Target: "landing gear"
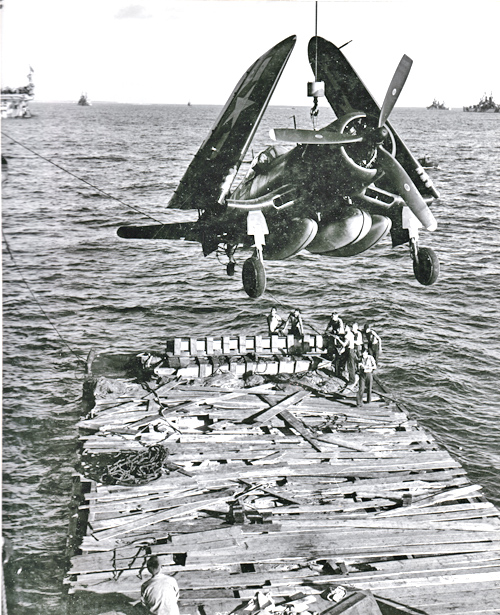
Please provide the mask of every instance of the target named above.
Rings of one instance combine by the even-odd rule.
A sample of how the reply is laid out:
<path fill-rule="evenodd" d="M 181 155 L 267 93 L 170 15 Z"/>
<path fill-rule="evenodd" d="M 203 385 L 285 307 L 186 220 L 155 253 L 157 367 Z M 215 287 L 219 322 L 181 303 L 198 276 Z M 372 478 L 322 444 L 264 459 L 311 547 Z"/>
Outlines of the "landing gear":
<path fill-rule="evenodd" d="M 438 258 L 435 252 L 430 248 L 423 247 L 419 248 L 417 242 L 414 238 L 410 238 L 410 251 L 413 262 L 413 269 L 415 277 L 420 284 L 428 286 L 434 284 L 438 278 L 440 270 L 440 266 Z"/>
<path fill-rule="evenodd" d="M 266 286 L 266 279 L 265 270 L 263 262 L 263 247 L 265 244 L 265 235 L 269 233 L 266 221 L 261 210 L 247 212 L 247 234 L 254 236 L 254 251 L 253 256 L 246 260 L 243 266 L 242 277 L 244 290 L 250 298 L 258 298 L 264 293 Z"/>
<path fill-rule="evenodd" d="M 264 293 L 266 286 L 266 278 L 265 269 L 262 261 L 257 255 L 253 255 L 244 262 L 242 274 L 243 287 L 248 296 L 252 298 L 258 298 Z"/>
<path fill-rule="evenodd" d="M 229 244 L 227 244 L 224 251 L 228 258 L 228 262 L 226 265 L 226 272 L 228 276 L 234 276 L 236 264 L 234 257 L 234 254 L 236 250 L 236 246 Z"/>

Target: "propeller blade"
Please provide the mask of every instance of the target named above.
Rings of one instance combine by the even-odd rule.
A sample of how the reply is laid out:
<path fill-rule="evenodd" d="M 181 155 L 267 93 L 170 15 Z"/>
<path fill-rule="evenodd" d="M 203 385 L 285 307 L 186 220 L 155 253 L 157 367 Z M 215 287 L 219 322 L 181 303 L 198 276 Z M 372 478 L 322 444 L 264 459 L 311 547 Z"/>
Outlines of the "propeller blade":
<path fill-rule="evenodd" d="M 388 152 L 383 148 L 379 146 L 377 159 L 379 163 L 379 167 L 393 184 L 396 192 L 404 201 L 413 213 L 425 228 L 430 231 L 434 231 L 437 227 L 437 223 L 430 209 L 413 182 L 401 164 Z"/>
<path fill-rule="evenodd" d="M 385 124 L 390 114 L 396 103 L 409 74 L 413 61 L 407 56 L 404 54 L 396 70 L 384 99 L 379 118 L 378 128 L 379 128 Z"/>
<path fill-rule="evenodd" d="M 294 143 L 309 144 L 318 144 L 341 145 L 362 142 L 363 136 L 352 136 L 332 131 L 322 130 L 318 131 L 301 129 L 285 129 L 271 129 L 269 133 L 272 140 L 277 140 Z"/>

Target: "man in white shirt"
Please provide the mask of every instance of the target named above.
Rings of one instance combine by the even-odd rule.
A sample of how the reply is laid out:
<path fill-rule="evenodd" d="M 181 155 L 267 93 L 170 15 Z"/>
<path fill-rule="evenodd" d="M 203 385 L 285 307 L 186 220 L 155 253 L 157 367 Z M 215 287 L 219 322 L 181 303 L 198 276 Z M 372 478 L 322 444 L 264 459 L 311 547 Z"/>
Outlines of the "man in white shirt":
<path fill-rule="evenodd" d="M 373 378 L 373 372 L 377 367 L 376 362 L 372 355 L 369 354 L 366 347 L 363 351 L 361 360 L 359 364 L 359 378 L 357 400 L 357 407 L 363 407 L 363 399 L 365 388 L 367 393 L 367 403 L 371 403 L 371 398 Z"/>
<path fill-rule="evenodd" d="M 173 577 L 165 575 L 161 572 L 162 566 L 157 556 L 151 556 L 147 563 L 147 567 L 152 577 L 141 585 L 141 591 L 142 603 L 151 614 L 156 615 L 179 615 L 178 601 L 179 591 L 177 582 Z"/>
<path fill-rule="evenodd" d="M 345 330 L 345 335 L 343 344 L 345 349 L 343 356 L 343 361 L 348 373 L 348 385 L 351 385 L 355 383 L 355 369 L 356 365 L 355 346 L 355 337 L 349 325 L 346 325 Z"/>
<path fill-rule="evenodd" d="M 358 324 L 354 323 L 352 326 L 352 333 L 354 337 L 354 347 L 356 360 L 361 360 L 362 355 L 363 343 L 363 339 L 361 331 L 359 331 Z"/>
<path fill-rule="evenodd" d="M 272 307 L 267 319 L 268 323 L 268 329 L 270 335 L 284 335 L 284 331 L 286 324 L 285 322 L 278 313 L 276 307 Z"/>

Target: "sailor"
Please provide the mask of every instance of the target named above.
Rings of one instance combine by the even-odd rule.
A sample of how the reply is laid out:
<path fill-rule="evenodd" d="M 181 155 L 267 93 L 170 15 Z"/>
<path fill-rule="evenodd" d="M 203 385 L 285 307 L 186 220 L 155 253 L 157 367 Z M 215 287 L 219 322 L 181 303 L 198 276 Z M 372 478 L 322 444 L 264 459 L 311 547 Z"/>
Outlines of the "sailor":
<path fill-rule="evenodd" d="M 165 575 L 161 572 L 162 566 L 157 556 L 151 556 L 147 562 L 147 567 L 152 577 L 142 584 L 141 589 L 142 605 L 147 608 L 147 612 L 156 615 L 179 615 L 178 601 L 179 591 L 177 582 L 173 577 Z"/>
<path fill-rule="evenodd" d="M 367 347 L 368 351 L 374 358 L 377 363 L 378 363 L 380 352 L 381 354 L 382 346 L 381 339 L 375 331 L 371 327 L 369 324 L 365 324 L 363 328 L 363 338 L 364 343 Z"/>
<path fill-rule="evenodd" d="M 336 376 L 340 376 L 342 361 L 342 355 L 344 352 L 344 337 L 345 333 L 344 324 L 337 312 L 333 312 L 325 330 L 327 357 L 332 363 Z"/>
<path fill-rule="evenodd" d="M 363 337 L 361 332 L 358 327 L 358 323 L 353 323 L 352 328 L 352 333 L 354 337 L 354 341 L 355 357 L 358 362 L 361 358 L 362 354 L 363 341 Z"/>
<path fill-rule="evenodd" d="M 355 343 L 355 337 L 349 325 L 345 325 L 345 336 L 343 344 L 344 352 L 342 356 L 342 367 L 346 367 L 348 374 L 348 386 L 354 384 L 356 380 L 356 366 Z"/>
<path fill-rule="evenodd" d="M 371 403 L 371 398 L 373 378 L 373 373 L 377 366 L 376 362 L 372 355 L 370 355 L 366 346 L 365 345 L 359 365 L 359 378 L 357 398 L 357 407 L 363 407 L 363 399 L 365 388 L 367 393 L 366 398 L 367 403 Z"/>
<path fill-rule="evenodd" d="M 268 328 L 270 335 L 283 335 L 286 325 L 286 323 L 281 316 L 277 313 L 277 308 L 273 306 L 267 318 Z"/>
<path fill-rule="evenodd" d="M 339 316 L 337 312 L 332 312 L 330 319 L 325 330 L 325 335 L 342 335 L 345 333 L 344 328 L 344 324 L 342 320 Z"/>
<path fill-rule="evenodd" d="M 300 310 L 296 309 L 289 313 L 286 326 L 290 335 L 291 333 L 294 337 L 299 339 L 303 338 L 304 334 L 304 330 L 303 323 L 301 315 Z"/>

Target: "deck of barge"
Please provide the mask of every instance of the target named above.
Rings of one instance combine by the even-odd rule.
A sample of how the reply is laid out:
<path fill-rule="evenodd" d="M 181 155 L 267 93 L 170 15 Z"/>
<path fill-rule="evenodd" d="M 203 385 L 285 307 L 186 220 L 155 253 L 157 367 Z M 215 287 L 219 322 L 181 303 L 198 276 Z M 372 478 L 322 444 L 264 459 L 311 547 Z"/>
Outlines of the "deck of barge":
<path fill-rule="evenodd" d="M 70 595 L 70 613 L 129 613 L 126 603 L 139 598 L 141 583 L 149 576 L 144 566 L 148 554 L 161 555 L 168 574 L 174 574 L 180 587 L 180 614 L 209 615 L 232 613 L 260 592 L 270 594 L 276 603 L 307 596 L 310 612 L 323 613 L 331 605 L 326 596 L 338 586 L 372 591 L 383 613 L 391 613 L 390 600 L 410 606 L 405 613 L 449 614 L 500 613 L 500 511 L 485 499 L 479 485 L 471 484 L 464 469 L 388 395 L 376 395 L 371 404 L 357 408 L 353 397 L 338 395 L 339 384 L 318 357 L 319 340 L 309 340 L 305 355 L 293 358 L 289 341 L 237 338 L 214 345 L 214 340 L 178 340 L 167 347 L 167 358 L 141 355 L 144 378 L 88 378 L 86 385 L 96 399 L 90 414 L 79 423 L 82 467 L 75 477 L 75 508 L 70 527 L 71 562 L 66 581 Z M 99 462 L 155 450 L 169 450 L 159 477 L 134 485 L 104 485 L 94 475 Z M 251 371 L 263 374 L 250 380 L 242 378 Z"/>

